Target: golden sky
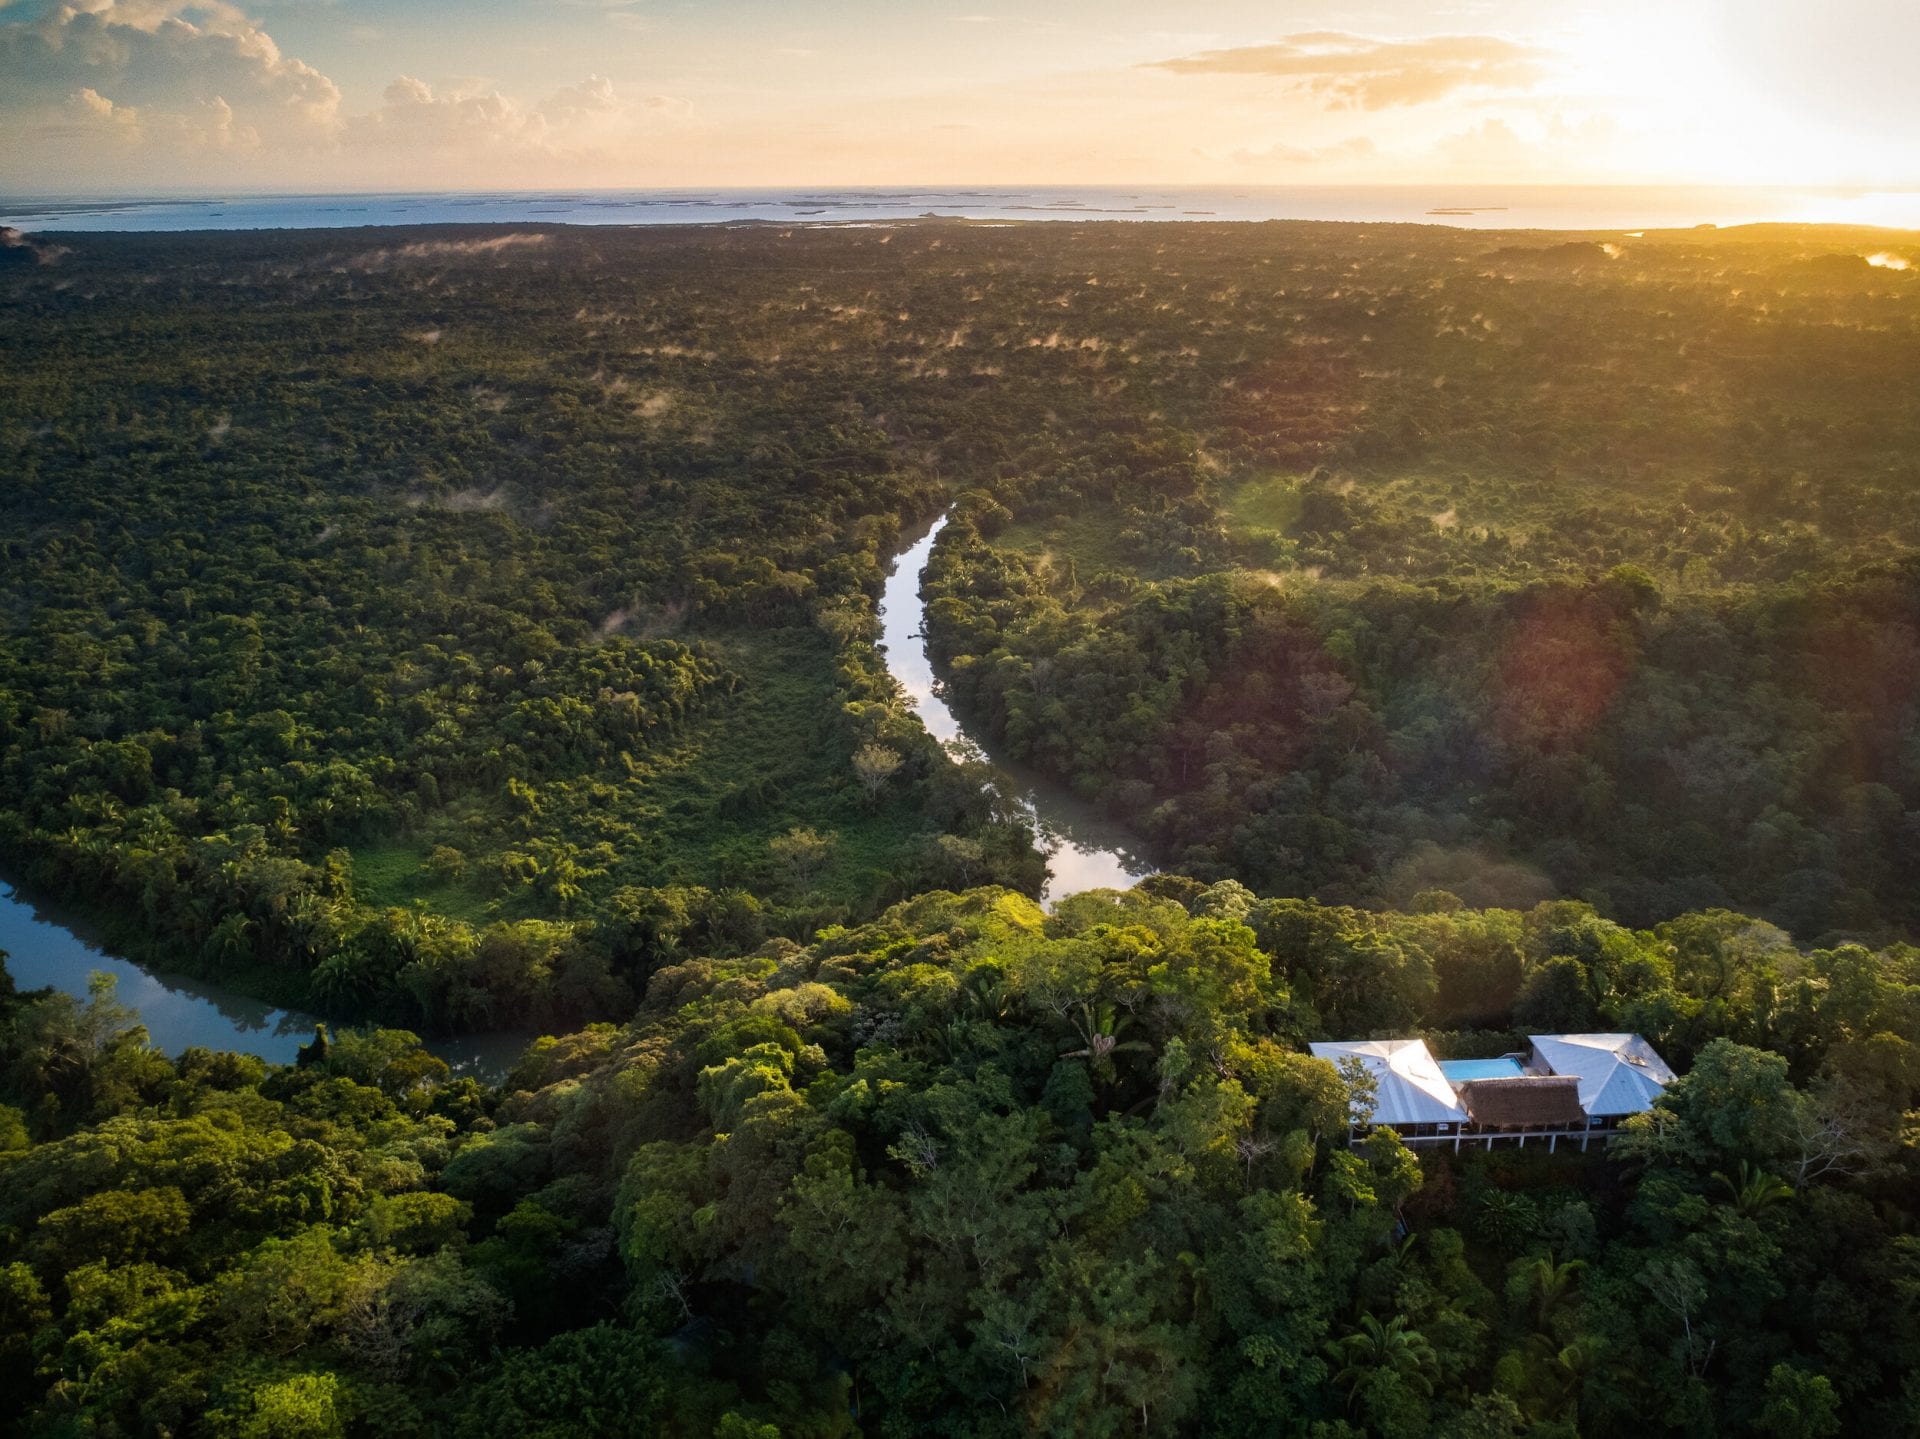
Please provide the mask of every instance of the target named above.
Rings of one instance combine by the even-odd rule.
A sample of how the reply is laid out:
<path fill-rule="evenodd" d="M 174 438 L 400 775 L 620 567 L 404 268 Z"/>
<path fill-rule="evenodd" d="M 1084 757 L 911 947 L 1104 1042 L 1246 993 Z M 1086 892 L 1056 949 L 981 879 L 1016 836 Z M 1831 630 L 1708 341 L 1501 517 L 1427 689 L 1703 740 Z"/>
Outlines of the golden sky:
<path fill-rule="evenodd" d="M 1920 87 L 1908 73 L 1920 48 L 1920 0 L 1462 0 L 1451 4 L 1116 0 L 958 0 L 266 0 L 248 5 L 167 0 L 0 0 L 0 188 L 17 193 L 267 189 L 1180 183 L 1242 185 L 1565 183 L 1789 184 L 1895 189 L 1920 185 Z"/>

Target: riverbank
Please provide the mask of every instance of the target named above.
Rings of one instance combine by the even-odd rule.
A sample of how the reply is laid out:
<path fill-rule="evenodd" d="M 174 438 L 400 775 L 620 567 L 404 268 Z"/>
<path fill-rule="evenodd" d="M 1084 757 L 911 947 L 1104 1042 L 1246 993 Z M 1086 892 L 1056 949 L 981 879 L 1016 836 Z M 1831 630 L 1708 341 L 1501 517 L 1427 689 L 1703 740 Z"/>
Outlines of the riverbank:
<path fill-rule="evenodd" d="M 0 950 L 8 953 L 7 968 L 20 990 L 46 987 L 85 1000 L 91 975 L 102 972 L 115 980 L 117 1000 L 137 1012 L 155 1047 L 173 1055 L 193 1046 L 247 1053 L 271 1063 L 291 1063 L 321 1017 L 212 981 L 139 963 L 120 954 L 107 928 L 82 915 L 18 890 L 0 878 Z M 1126 888 L 1153 871 L 1133 835 L 1063 787 L 997 754 L 985 733 L 965 723 L 943 699 L 926 642 L 922 579 L 935 544 L 947 521 L 944 514 L 898 555 L 887 580 L 879 613 L 886 664 L 930 732 L 940 743 L 975 748 L 997 769 L 1007 794 L 1030 816 L 1050 868 L 1041 902 L 1049 907 L 1072 894 L 1095 888 Z M 491 1080 L 505 1075 L 535 1034 L 512 1031 L 425 1039 L 426 1047 L 460 1072 Z"/>
<path fill-rule="evenodd" d="M 6 967 L 19 990 L 49 988 L 85 1000 L 93 973 L 106 974 L 116 982 L 116 999 L 137 1013 L 155 1047 L 171 1055 L 193 1046 L 241 1052 L 275 1064 L 292 1063 L 300 1046 L 311 1038 L 318 1016 L 272 1004 L 211 981 L 146 967 L 110 951 L 86 919 L 40 903 L 0 879 L 0 950 L 7 953 Z M 491 1081 L 504 1077 L 535 1034 L 513 1031 L 422 1040 L 426 1047 L 458 1072 Z"/>
<path fill-rule="evenodd" d="M 923 579 L 933 548 L 948 520 L 942 514 L 926 532 L 898 555 L 885 583 L 879 615 L 882 631 L 881 647 L 888 668 L 929 731 L 941 744 L 976 748 L 1002 776 L 1004 791 L 1029 814 L 1049 864 L 1049 880 L 1040 898 L 1048 908 L 1070 895 L 1094 888 L 1128 888 L 1154 871 L 1136 836 L 1061 785 L 999 755 L 984 730 L 968 725 L 944 700 L 926 640 Z"/>

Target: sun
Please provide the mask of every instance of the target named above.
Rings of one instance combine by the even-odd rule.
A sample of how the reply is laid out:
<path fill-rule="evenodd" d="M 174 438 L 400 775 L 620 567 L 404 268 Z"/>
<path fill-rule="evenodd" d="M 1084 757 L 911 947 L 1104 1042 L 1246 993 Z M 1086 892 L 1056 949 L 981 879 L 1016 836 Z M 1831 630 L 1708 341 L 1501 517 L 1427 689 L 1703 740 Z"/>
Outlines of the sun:
<path fill-rule="evenodd" d="M 1765 186 L 1856 186 L 1892 191 L 1920 182 L 1920 163 L 1907 140 L 1920 122 L 1920 103 L 1900 95 L 1850 108 L 1835 99 L 1844 68 L 1858 56 L 1834 54 L 1834 44 L 1808 44 L 1796 55 L 1792 39 L 1806 12 L 1789 13 L 1776 4 L 1706 2 L 1692 5 L 1632 3 L 1590 14 L 1568 28 L 1561 46 L 1566 60 L 1559 101 L 1570 112 L 1585 104 L 1610 118 L 1608 154 L 1594 158 L 1625 177 L 1686 183 Z M 1864 22 L 1847 30 L 1856 49 L 1872 48 L 1877 32 Z M 1890 217 L 1913 213 L 1897 203 L 1875 203 L 1865 213 Z M 1851 8 L 1879 12 L 1874 0 L 1855 0 Z"/>
<path fill-rule="evenodd" d="M 1570 68 L 1561 92 L 1569 104 L 1588 102 L 1610 117 L 1613 166 L 1635 178 L 1711 184 L 1773 183 L 1785 179 L 1784 168 L 1764 132 L 1773 128 L 1712 40 L 1711 27 L 1699 11 L 1641 4 L 1623 6 L 1584 17 L 1564 45 Z"/>

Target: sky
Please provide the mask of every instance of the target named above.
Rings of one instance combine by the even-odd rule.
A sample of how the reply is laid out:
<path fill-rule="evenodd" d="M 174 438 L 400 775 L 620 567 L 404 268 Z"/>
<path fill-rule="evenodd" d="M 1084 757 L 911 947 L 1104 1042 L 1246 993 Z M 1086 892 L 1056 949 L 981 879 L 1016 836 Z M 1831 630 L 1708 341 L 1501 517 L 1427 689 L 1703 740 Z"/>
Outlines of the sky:
<path fill-rule="evenodd" d="M 587 187 L 1107 184 L 1286 185 L 1555 183 L 1839 186 L 1890 190 L 1920 186 L 1920 87 L 1908 74 L 1920 47 L 1920 0 L 1374 0 L 1266 0 L 955 0 L 251 0 L 0 0 L 0 191 L 17 195 Z"/>

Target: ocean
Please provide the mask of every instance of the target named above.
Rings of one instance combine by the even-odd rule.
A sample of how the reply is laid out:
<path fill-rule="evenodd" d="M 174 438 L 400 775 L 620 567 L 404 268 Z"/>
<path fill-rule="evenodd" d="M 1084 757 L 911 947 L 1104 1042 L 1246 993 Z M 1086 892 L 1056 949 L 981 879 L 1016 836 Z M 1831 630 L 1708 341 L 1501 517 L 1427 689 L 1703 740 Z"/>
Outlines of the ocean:
<path fill-rule="evenodd" d="M 20 230 L 77 232 L 293 229 L 452 223 L 542 222 L 564 224 L 894 223 L 933 215 L 1001 222 L 1041 220 L 1303 220 L 1423 223 L 1489 229 L 1631 230 L 1768 222 L 1832 222 L 1920 227 L 1920 192 L 1603 186 L 1436 186 L 1343 187 L 984 187 L 468 192 L 138 197 L 0 197 L 0 223 Z"/>

